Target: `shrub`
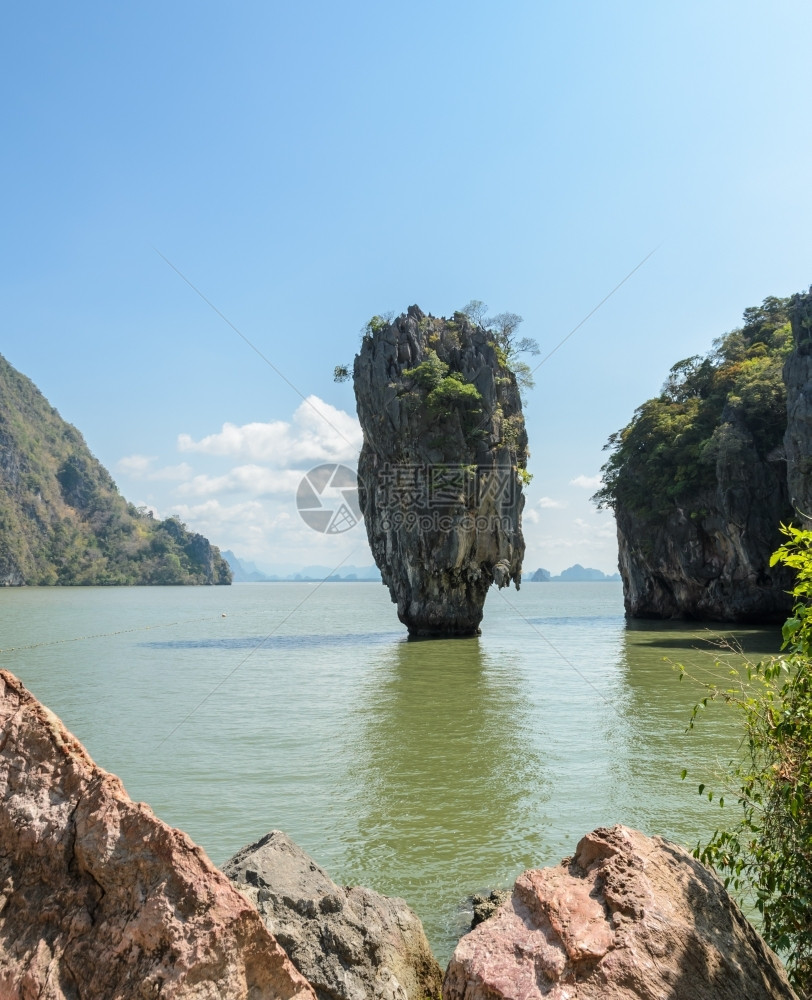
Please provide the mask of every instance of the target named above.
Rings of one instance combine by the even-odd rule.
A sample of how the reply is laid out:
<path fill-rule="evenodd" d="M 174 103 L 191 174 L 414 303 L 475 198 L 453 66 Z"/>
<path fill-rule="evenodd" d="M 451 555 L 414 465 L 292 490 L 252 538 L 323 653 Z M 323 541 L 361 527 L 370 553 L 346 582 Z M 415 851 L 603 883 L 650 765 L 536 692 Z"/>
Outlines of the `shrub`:
<path fill-rule="evenodd" d="M 431 413 L 445 417 L 456 411 L 471 415 L 480 414 L 482 397 L 474 385 L 462 381 L 461 377 L 453 374 L 440 380 L 427 396 L 427 405 Z"/>
<path fill-rule="evenodd" d="M 449 365 L 442 361 L 434 350 L 428 349 L 425 360 L 412 369 L 406 369 L 402 372 L 404 377 L 414 379 L 421 388 L 430 393 L 438 387 L 449 371 Z"/>
<path fill-rule="evenodd" d="M 689 728 L 709 700 L 722 700 L 736 707 L 743 719 L 745 756 L 731 765 L 724 784 L 735 787 L 740 820 L 730 828 L 717 830 L 705 846 L 699 845 L 694 854 L 717 870 L 734 893 L 757 908 L 763 919 L 763 934 L 767 942 L 785 957 L 790 979 L 801 996 L 812 998 L 812 766 L 812 531 L 789 527 L 781 527 L 788 540 L 772 557 L 771 564 L 779 563 L 797 571 L 794 614 L 783 626 L 783 655 L 734 671 L 731 686 L 723 689 L 714 684 L 702 684 L 708 694 L 694 709 Z M 702 783 L 698 792 L 712 801 L 715 794 Z"/>

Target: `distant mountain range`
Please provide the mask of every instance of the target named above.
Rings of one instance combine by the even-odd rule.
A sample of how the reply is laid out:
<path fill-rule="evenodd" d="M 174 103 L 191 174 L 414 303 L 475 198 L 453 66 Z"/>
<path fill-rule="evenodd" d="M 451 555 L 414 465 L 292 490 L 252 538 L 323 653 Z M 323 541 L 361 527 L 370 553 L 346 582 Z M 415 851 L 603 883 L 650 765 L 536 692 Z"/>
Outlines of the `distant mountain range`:
<path fill-rule="evenodd" d="M 230 549 L 221 553 L 231 568 L 234 583 L 295 582 L 380 582 L 381 578 L 379 570 L 375 566 L 359 567 L 352 565 L 342 566 L 338 568 L 325 566 L 312 565 L 299 569 L 287 567 L 275 567 L 276 572 L 266 572 L 258 568 L 254 562 L 238 558 Z"/>
<path fill-rule="evenodd" d="M 537 569 L 533 574 L 526 578 L 527 582 L 597 582 L 618 581 L 622 580 L 619 573 L 609 575 L 598 569 L 584 567 L 579 564 L 575 564 L 556 576 L 552 576 L 548 570 L 541 568 Z"/>
<path fill-rule="evenodd" d="M 287 566 L 272 567 L 273 572 L 262 570 L 252 561 L 238 558 L 232 550 L 226 550 L 222 554 L 231 569 L 234 583 L 292 582 L 381 582 L 381 575 L 376 566 L 357 567 L 353 565 L 343 566 L 336 570 L 332 567 L 313 565 L 302 568 Z M 540 568 L 531 574 L 525 575 L 524 582 L 600 582 L 617 581 L 621 579 L 618 573 L 608 575 L 600 570 L 575 564 L 554 577 L 548 570 Z"/>

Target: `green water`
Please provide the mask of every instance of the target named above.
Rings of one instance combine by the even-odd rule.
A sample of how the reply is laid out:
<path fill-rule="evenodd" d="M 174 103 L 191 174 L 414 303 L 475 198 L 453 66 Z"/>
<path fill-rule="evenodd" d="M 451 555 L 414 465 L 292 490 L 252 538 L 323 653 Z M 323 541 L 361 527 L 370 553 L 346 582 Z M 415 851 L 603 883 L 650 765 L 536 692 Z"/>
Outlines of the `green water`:
<path fill-rule="evenodd" d="M 490 593 L 480 639 L 408 642 L 384 588 L 375 584 L 268 584 L 219 588 L 29 589 L 0 591 L 0 661 L 57 713 L 103 767 L 120 775 L 131 797 L 149 802 L 159 817 L 189 833 L 218 864 L 272 828 L 284 829 L 341 883 L 361 884 L 406 898 L 419 914 L 442 963 L 467 925 L 466 896 L 511 882 L 523 868 L 553 863 L 573 851 L 580 836 L 597 826 L 619 822 L 693 846 L 729 814 L 699 798 L 694 789 L 736 753 L 739 735 L 735 719 L 715 707 L 692 734 L 684 730 L 698 691 L 678 678 L 664 658 L 683 661 L 703 677 L 719 676 L 704 628 L 667 624 L 625 625 L 619 584 L 528 584 L 517 594 Z M 776 630 L 748 629 L 736 633 L 753 656 L 775 649 Z M 684 766 L 696 780 L 679 781 Z"/>

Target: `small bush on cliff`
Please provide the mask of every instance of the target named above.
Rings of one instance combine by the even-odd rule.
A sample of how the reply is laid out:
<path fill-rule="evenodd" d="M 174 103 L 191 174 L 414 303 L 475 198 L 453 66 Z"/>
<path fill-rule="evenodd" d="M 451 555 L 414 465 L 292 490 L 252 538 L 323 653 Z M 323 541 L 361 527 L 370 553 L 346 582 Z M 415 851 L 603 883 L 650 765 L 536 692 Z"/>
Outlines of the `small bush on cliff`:
<path fill-rule="evenodd" d="M 713 684 L 703 684 L 708 696 L 693 709 L 692 727 L 702 705 L 711 700 L 724 700 L 739 709 L 744 723 L 744 760 L 733 765 L 725 783 L 734 786 L 740 813 L 738 824 L 726 830 L 717 830 L 706 845 L 697 847 L 696 855 L 719 872 L 728 887 L 756 906 L 763 918 L 763 934 L 768 943 L 785 957 L 790 980 L 803 997 L 812 998 L 812 771 L 812 532 L 785 526 L 786 543 L 772 556 L 772 564 L 780 563 L 797 571 L 794 612 L 783 628 L 785 655 L 735 671 L 732 685 L 724 690 Z M 701 784 L 698 791 L 712 801 L 714 793 Z"/>
<path fill-rule="evenodd" d="M 438 387 L 449 371 L 449 365 L 442 361 L 434 350 L 428 348 L 425 360 L 415 367 L 403 370 L 403 377 L 414 379 L 421 388 L 429 393 Z"/>
<path fill-rule="evenodd" d="M 452 412 L 456 411 L 466 415 L 474 416 L 481 413 L 482 396 L 475 386 L 464 381 L 461 376 L 456 376 L 452 374 L 439 382 L 429 393 L 427 397 L 427 405 L 431 414 L 447 418 Z"/>
<path fill-rule="evenodd" d="M 391 312 L 381 315 L 374 315 L 362 329 L 362 336 L 370 336 L 383 330 L 391 323 L 394 314 Z"/>
<path fill-rule="evenodd" d="M 761 306 L 744 310 L 744 325 L 715 342 L 713 351 L 705 357 L 695 356 L 674 364 L 658 397 L 641 404 L 628 426 L 610 436 L 606 448 L 611 453 L 602 470 L 603 486 L 593 498 L 601 508 L 623 507 L 645 515 L 660 516 L 677 505 L 691 506 L 699 494 L 716 486 L 716 461 L 723 456 L 725 442 L 738 445 L 743 434 L 765 458 L 782 440 L 786 425 L 786 395 L 782 375 L 783 363 L 792 346 L 788 310 L 790 299 L 767 298 Z"/>
<path fill-rule="evenodd" d="M 448 364 L 440 359 L 434 350 L 428 349 L 424 360 L 418 366 L 403 371 L 403 376 L 413 380 L 425 396 L 426 409 L 432 418 L 448 419 L 454 412 L 459 415 L 462 427 L 466 432 L 475 429 L 476 420 L 481 414 L 482 395 L 474 385 L 467 382 L 459 372 L 451 371 Z"/>

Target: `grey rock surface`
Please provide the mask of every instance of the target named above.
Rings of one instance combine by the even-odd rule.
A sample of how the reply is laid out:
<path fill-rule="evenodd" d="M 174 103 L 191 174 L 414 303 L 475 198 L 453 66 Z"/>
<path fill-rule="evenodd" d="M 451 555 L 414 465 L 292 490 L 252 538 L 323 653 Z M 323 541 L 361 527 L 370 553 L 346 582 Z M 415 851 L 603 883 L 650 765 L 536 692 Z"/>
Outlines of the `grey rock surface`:
<path fill-rule="evenodd" d="M 787 390 L 787 428 L 784 440 L 787 463 L 787 473 L 790 501 L 800 517 L 808 527 L 812 522 L 812 287 L 808 293 L 794 296 L 790 308 L 794 348 L 784 365 L 783 375 Z"/>
<path fill-rule="evenodd" d="M 497 351 L 488 332 L 458 313 L 450 320 L 431 317 L 412 305 L 406 313 L 366 335 L 354 365 L 354 388 L 364 439 L 358 467 L 360 502 L 373 555 L 401 619 L 413 636 L 464 636 L 478 633 L 488 587 L 520 584 L 524 542 L 521 530 L 523 499 L 521 474 L 527 462 L 527 439 L 516 380 Z"/>
<path fill-rule="evenodd" d="M 222 868 L 230 880 L 258 909 L 266 925 L 302 975 L 310 982 L 320 1000 L 422 1000 L 439 995 L 443 974 L 432 955 L 419 918 L 402 899 L 386 897 L 365 888 L 338 886 L 306 853 L 281 831 L 272 831 L 256 843 L 245 847 Z"/>
<path fill-rule="evenodd" d="M 489 919 L 461 939 L 450 961 L 443 987 L 443 1000 L 797 1000 L 781 964 L 728 895 L 719 879 L 682 848 L 659 837 L 650 838 L 622 826 L 594 830 L 580 841 L 574 857 L 553 868 L 527 871 L 517 879 L 511 898 Z"/>
<path fill-rule="evenodd" d="M 791 609 L 791 574 L 780 567 L 770 567 L 770 557 L 782 540 L 778 526 L 791 518 L 783 454 L 760 456 L 750 432 L 730 415 L 725 423 L 723 414 L 722 432 L 726 443 L 716 463 L 716 488 L 692 501 L 693 509 L 702 512 L 698 517 L 677 506 L 667 517 L 652 522 L 618 504 L 616 511 L 620 570 L 624 585 L 624 601 L 627 614 L 640 618 L 681 618 L 741 622 L 783 622 Z"/>

